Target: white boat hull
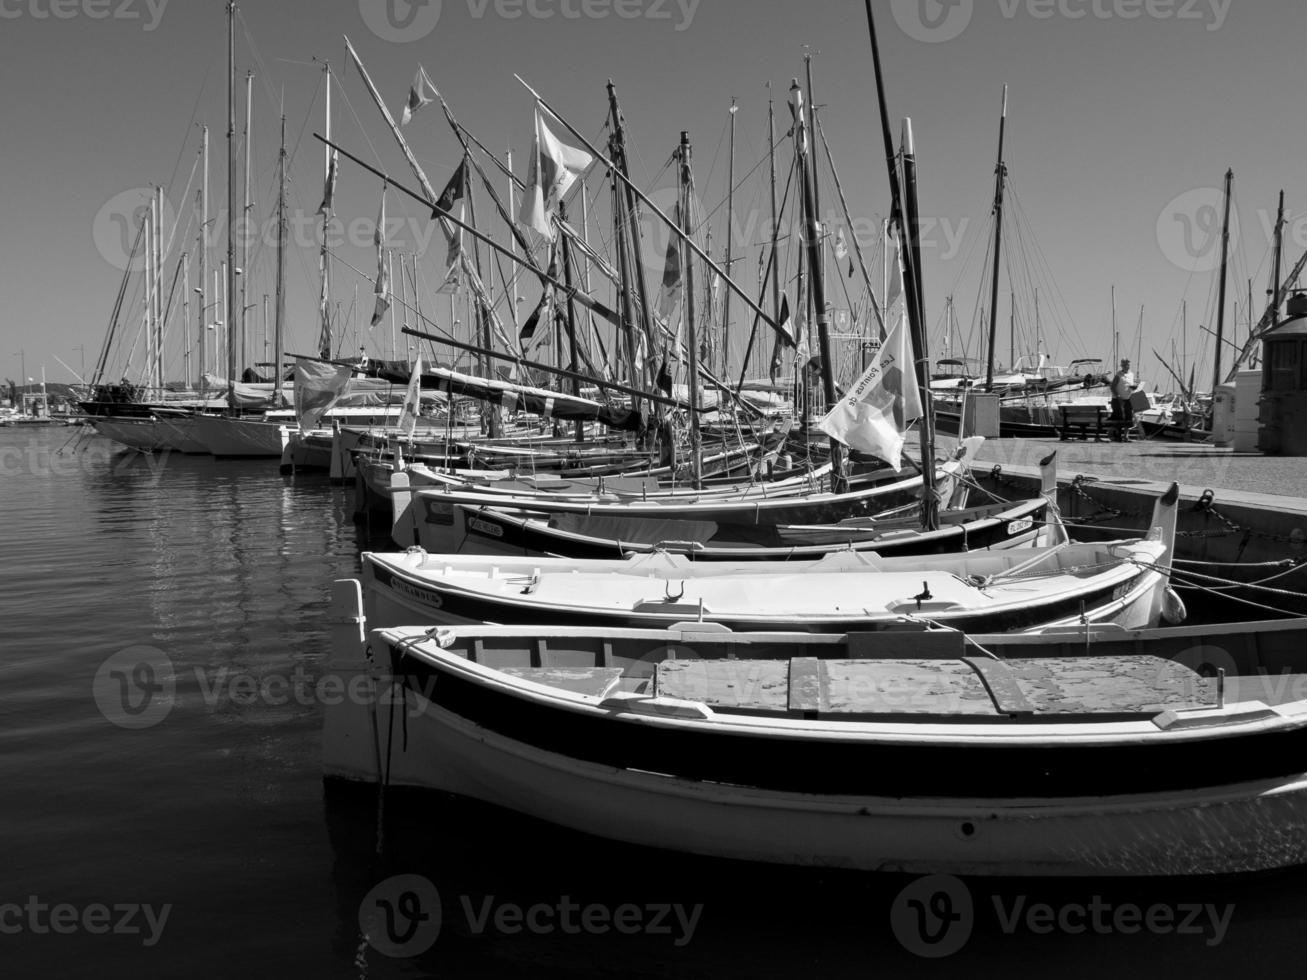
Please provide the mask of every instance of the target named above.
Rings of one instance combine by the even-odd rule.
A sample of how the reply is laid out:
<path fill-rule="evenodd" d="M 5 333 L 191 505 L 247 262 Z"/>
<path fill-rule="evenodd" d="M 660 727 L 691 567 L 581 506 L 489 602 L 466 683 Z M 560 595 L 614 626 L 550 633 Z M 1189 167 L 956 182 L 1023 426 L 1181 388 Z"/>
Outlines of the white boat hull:
<path fill-rule="evenodd" d="M 285 428 L 281 423 L 260 420 L 221 416 L 196 416 L 195 421 L 195 435 L 211 455 L 220 458 L 281 458 L 285 440 L 284 432 Z"/>
<path fill-rule="evenodd" d="M 155 418 L 121 418 L 102 416 L 90 417 L 90 422 L 99 434 L 133 450 L 150 453 L 169 449 L 166 431 Z"/>
<path fill-rule="evenodd" d="M 390 785 L 428 788 L 472 798 L 597 836 L 711 857 L 856 870 L 979 875 L 1152 876 L 1240 873 L 1307 862 L 1307 777 L 1232 785 L 1208 792 L 1057 801 L 907 800 L 867 797 L 829 797 L 764 791 L 635 772 L 583 762 L 505 738 L 432 706 L 410 691 L 415 714 L 407 719 L 407 750 L 397 737 L 387 754 Z M 371 737 L 366 730 L 334 730 L 328 720 L 327 776 L 375 782 Z M 339 738 L 356 741 L 358 764 L 331 743 Z"/>

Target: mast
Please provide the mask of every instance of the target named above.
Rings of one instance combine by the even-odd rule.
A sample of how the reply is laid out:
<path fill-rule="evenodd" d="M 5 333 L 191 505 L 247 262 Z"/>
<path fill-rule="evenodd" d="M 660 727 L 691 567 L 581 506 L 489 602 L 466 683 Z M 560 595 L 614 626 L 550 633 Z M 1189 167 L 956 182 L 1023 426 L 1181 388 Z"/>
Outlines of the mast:
<path fill-rule="evenodd" d="M 154 387 L 155 358 L 154 353 L 154 297 L 156 286 L 156 277 L 154 272 L 155 202 L 151 193 L 149 207 L 145 215 L 146 229 L 144 263 L 145 290 L 144 305 L 145 358 L 144 383 L 147 389 Z"/>
<path fill-rule="evenodd" d="M 325 198 L 322 210 L 322 244 L 320 248 L 320 329 L 319 350 L 322 357 L 329 358 L 331 351 L 330 284 L 330 256 L 328 250 L 329 224 L 332 218 L 333 202 Z M 325 138 L 331 141 L 332 123 L 331 100 L 331 72 L 330 63 L 324 61 L 323 67 L 325 82 Z M 324 177 L 327 194 L 333 194 L 336 175 L 336 158 L 331 146 L 324 144 Z M 283 115 L 283 144 L 284 140 L 284 119 Z"/>
<path fill-rule="evenodd" d="M 482 307 L 479 303 L 476 308 L 474 329 L 477 345 L 486 350 L 493 350 L 491 329 Z M 465 194 L 467 201 L 469 223 L 475 226 L 477 222 L 476 216 L 475 189 L 471 179 L 466 179 L 471 158 L 470 151 L 465 147 L 461 165 L 464 169 L 465 181 Z M 498 407 L 488 404 L 483 409 L 483 416 L 486 421 L 486 430 L 492 439 L 502 436 Z M 473 262 L 479 276 L 483 273 L 480 244 L 477 239 L 472 239 Z M 493 369 L 489 359 L 478 353 L 477 358 L 478 367 L 484 377 L 493 378 Z M 509 246 L 513 247 L 514 243 L 510 241 Z"/>
<path fill-rule="evenodd" d="M 236 214 L 234 209 L 236 172 L 235 139 L 236 130 L 235 91 L 234 21 L 237 7 L 234 0 L 228 0 L 228 128 L 227 135 L 228 155 L 227 190 L 228 224 L 227 258 L 225 271 L 224 316 L 227 338 L 227 382 L 229 410 L 234 410 L 236 361 L 235 334 L 230 313 L 230 305 L 236 294 L 235 280 L 236 268 Z"/>
<path fill-rule="evenodd" d="M 569 122 L 519 76 L 514 77 L 530 92 L 540 106 L 545 109 L 605 167 L 617 176 L 629 194 L 643 204 L 682 240 L 706 266 L 717 275 L 722 276 L 727 287 L 733 291 L 749 309 L 773 329 L 779 329 L 775 321 L 766 315 L 758 304 L 699 246 L 685 235 L 682 229 L 645 194 L 639 189 L 631 178 L 623 160 L 620 165 L 610 157 L 606 157 L 587 137 Z M 616 108 L 615 91 L 609 81 L 610 101 Z M 623 125 L 619 109 L 617 122 Z M 624 147 L 624 136 L 618 145 Z"/>
<path fill-rule="evenodd" d="M 922 496 L 922 520 L 925 531 L 938 529 L 938 498 L 935 492 L 934 450 L 935 442 L 933 404 L 930 397 L 929 374 L 929 346 L 924 314 L 924 302 L 921 276 L 920 231 L 915 152 L 911 121 L 907 117 L 903 124 L 903 164 L 904 186 L 903 193 L 908 233 L 908 243 L 915 297 L 915 321 L 912 325 L 912 340 L 916 358 L 915 371 L 923 412 L 919 426 L 919 437 L 922 462 L 923 491 Z"/>
<path fill-rule="evenodd" d="M 563 234 L 561 241 L 564 282 L 567 288 L 566 318 L 570 355 L 569 369 L 573 374 L 571 381 L 571 391 L 574 396 L 580 398 L 579 364 L 575 304 L 572 297 L 573 277 L 572 259 L 569 238 Z M 579 443 L 584 441 L 584 422 L 578 418 L 575 422 L 575 441 Z M 567 216 L 565 203 L 559 201 L 559 221 L 566 221 Z"/>
<path fill-rule="evenodd" d="M 247 70 L 246 79 L 246 98 L 244 132 L 243 203 L 241 222 L 241 254 L 239 272 L 241 285 L 240 300 L 240 362 L 246 365 L 250 363 L 248 352 L 248 331 L 247 326 L 248 306 L 248 282 L 250 277 L 248 265 L 250 232 L 249 223 L 252 205 L 250 198 L 250 179 L 251 147 L 250 136 L 252 105 L 252 90 L 253 72 Z"/>
<path fill-rule="evenodd" d="M 154 293 L 155 355 L 155 383 L 162 390 L 164 383 L 163 336 L 164 329 L 163 318 L 162 278 L 163 272 L 163 244 L 162 240 L 163 198 L 162 185 L 155 187 L 154 209 L 155 219 L 154 247 L 155 251 L 155 273 L 156 281 Z"/>
<path fill-rule="evenodd" d="M 1229 241 L 1229 229 L 1233 175 L 1233 169 L 1228 169 L 1225 176 L 1224 199 L 1224 210 L 1222 232 L 1222 254 L 1219 285 L 1213 393 L 1221 382 L 1222 347 L 1224 342 L 1225 308 L 1227 293 L 1227 280 Z"/>
<path fill-rule="evenodd" d="M 643 248 L 638 219 L 638 206 L 635 189 L 630 180 L 626 149 L 624 117 L 621 112 L 614 84 L 611 79 L 607 83 L 613 139 L 615 174 L 622 179 L 625 191 L 623 195 L 625 215 L 629 226 L 628 242 L 632 252 L 633 261 L 628 269 L 628 276 L 633 270 L 639 304 L 640 326 L 651 356 L 653 352 L 652 310 L 649 303 L 643 256 Z"/>
<path fill-rule="evenodd" d="M 1009 319 L 1010 363 L 1012 370 L 1015 370 L 1016 361 L 1015 348 L 1015 289 L 1010 292 L 1010 315 Z"/>
<path fill-rule="evenodd" d="M 283 111 L 280 122 L 281 130 L 279 156 L 278 237 L 273 363 L 274 361 L 274 382 L 272 404 L 274 408 L 283 405 L 282 385 L 284 352 L 285 292 L 286 222 L 286 171 L 287 161 L 286 138 L 286 117 Z"/>
<path fill-rule="evenodd" d="M 815 141 L 817 137 L 816 108 L 813 84 L 812 59 L 811 51 L 804 54 L 806 78 L 807 98 L 807 126 L 809 143 L 805 150 L 807 157 L 813 196 L 813 212 L 816 218 L 819 233 L 824 235 L 824 228 L 821 223 L 820 190 L 817 168 L 817 155 L 815 151 Z M 814 278 L 824 278 L 825 260 L 825 252 L 823 243 L 819 241 L 811 271 Z M 832 401 L 827 407 L 834 406 Z"/>
<path fill-rule="evenodd" d="M 190 320 L 190 302 L 191 286 L 189 253 L 183 251 L 182 256 L 183 278 L 183 293 L 182 334 L 185 339 L 183 355 L 184 361 L 183 374 L 186 384 L 190 384 L 191 372 L 191 345 L 189 335 L 185 332 Z"/>
<path fill-rule="evenodd" d="M 204 376 L 206 371 L 207 323 L 206 318 L 209 305 L 207 299 L 207 254 L 209 227 L 208 191 L 209 183 L 209 134 L 207 126 L 202 126 L 201 154 L 203 175 L 200 191 L 200 225 L 197 246 L 197 270 L 199 302 L 198 319 L 196 325 L 199 349 L 198 383 L 202 391 L 205 387 Z"/>
<path fill-rule="evenodd" d="M 729 111 L 730 115 L 730 131 L 728 165 L 728 186 L 726 222 L 727 226 L 725 258 L 725 267 L 728 274 L 732 273 L 733 259 L 733 218 L 734 214 L 733 207 L 735 156 L 736 117 L 738 110 L 737 100 L 733 97 Z M 729 290 L 725 290 L 721 335 L 721 372 L 723 376 L 729 376 L 730 315 L 731 311 L 731 295 Z"/>
<path fill-rule="evenodd" d="M 588 249 L 589 245 L 589 224 L 588 191 L 586 180 L 581 180 L 581 207 L 582 213 L 581 236 L 583 246 Z M 592 310 L 588 317 L 591 339 L 595 344 L 603 360 L 603 372 L 606 377 L 610 377 L 609 372 L 613 367 L 599 337 L 597 325 Z M 588 295 L 591 291 L 590 260 L 588 255 L 582 254 L 581 287 Z"/>
<path fill-rule="evenodd" d="M 822 383 L 827 408 L 833 408 L 838 400 L 835 390 L 829 333 L 829 318 L 826 306 L 821 257 L 822 246 L 821 229 L 814 190 L 815 174 L 811 173 L 809 165 L 809 133 L 800 133 L 798 141 L 798 164 L 804 204 L 806 249 L 811 280 L 812 304 L 816 317 L 818 340 L 822 362 Z M 838 493 L 847 487 L 842 449 L 838 443 L 832 439 L 830 446 L 833 482 Z M 803 94 L 796 79 L 792 82 L 791 94 L 795 118 L 801 126 L 804 118 Z"/>
<path fill-rule="evenodd" d="M 1000 123 L 994 206 L 995 227 L 994 231 L 990 313 L 990 330 L 986 382 L 986 391 L 993 391 L 993 384 L 998 295 L 1001 255 L 1001 239 L 1004 187 L 1006 173 L 1003 156 L 1007 107 L 1007 95 L 1008 89 L 1005 84 L 1003 91 L 1002 112 Z"/>
<path fill-rule="evenodd" d="M 770 249 L 772 267 L 771 272 L 772 311 L 775 322 L 780 323 L 781 315 L 781 292 L 779 280 L 779 265 L 777 261 L 779 234 L 779 221 L 776 179 L 774 102 L 771 82 L 768 82 L 769 97 L 768 104 L 769 161 L 770 183 L 771 234 Z M 777 335 L 773 344 L 780 344 L 782 339 Z"/>
<path fill-rule="evenodd" d="M 515 185 L 512 177 L 513 169 L 513 153 L 511 147 L 506 150 L 506 162 L 508 174 L 508 211 L 510 215 L 516 213 L 516 205 L 514 201 L 515 191 Z M 514 326 L 514 332 L 516 335 L 518 320 L 519 288 L 517 271 L 515 268 L 511 280 L 511 298 L 510 317 Z M 517 236 L 514 236 L 513 241 L 510 241 L 509 246 L 515 258 L 517 245 Z"/>
<path fill-rule="evenodd" d="M 1115 285 L 1111 284 L 1111 326 L 1113 341 L 1113 355 L 1112 366 L 1114 373 L 1119 364 L 1119 331 L 1117 330 L 1115 296 Z"/>
<path fill-rule="evenodd" d="M 1274 311 L 1271 323 L 1273 329 L 1279 322 L 1279 294 L 1282 271 L 1283 253 L 1284 201 L 1284 191 L 1280 190 L 1275 235 L 1275 244 L 1273 268 L 1273 280 L 1270 291 Z M 1250 339 L 1255 330 L 1251 318 L 1251 300 L 1250 303 Z"/>
<path fill-rule="evenodd" d="M 1039 291 L 1038 287 L 1034 287 L 1034 312 L 1035 318 L 1034 322 L 1035 338 L 1035 353 L 1037 357 L 1041 354 L 1041 331 L 1040 314 Z"/>
<path fill-rule="evenodd" d="M 690 451 L 693 484 L 696 489 L 702 486 L 702 468 L 701 437 L 698 415 L 699 403 L 699 356 L 695 314 L 693 257 L 688 246 L 682 245 L 682 262 L 684 267 L 688 362 L 688 376 Z M 682 131 L 678 153 L 680 166 L 681 218 L 687 242 L 694 229 L 691 211 L 692 195 L 691 148 L 688 131 Z"/>
<path fill-rule="evenodd" d="M 622 196 L 618 181 L 614 178 L 611 185 L 612 201 L 611 209 L 614 223 L 614 238 L 618 261 L 620 285 L 618 298 L 621 305 L 622 328 L 619 332 L 619 343 L 625 355 L 628 385 L 635 386 L 643 379 L 637 378 L 636 357 L 636 331 L 629 276 L 629 251 L 626 241 L 626 225 L 622 215 Z M 632 397 L 632 408 L 638 412 L 640 403 L 638 398 Z M 610 135 L 610 145 L 616 141 L 615 135 Z"/>

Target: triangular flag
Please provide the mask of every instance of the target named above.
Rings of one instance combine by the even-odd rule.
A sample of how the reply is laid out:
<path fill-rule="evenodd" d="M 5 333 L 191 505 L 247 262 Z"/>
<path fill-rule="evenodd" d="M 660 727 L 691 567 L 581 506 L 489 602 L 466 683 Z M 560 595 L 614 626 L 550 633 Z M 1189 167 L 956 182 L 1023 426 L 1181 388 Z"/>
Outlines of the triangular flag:
<path fill-rule="evenodd" d="M 412 438 L 420 412 L 421 384 L 424 366 L 419 352 L 413 365 L 398 425 L 399 429 L 407 435 Z"/>
<path fill-rule="evenodd" d="M 667 357 L 664 353 L 656 380 L 656 385 L 670 397 L 673 393 L 673 378 Z"/>
<path fill-rule="evenodd" d="M 466 156 L 445 187 L 436 203 L 441 212 L 450 213 L 455 204 L 464 201 L 467 178 L 467 161 Z M 446 233 L 448 248 L 446 263 L 447 268 L 456 266 L 462 252 L 462 229 L 444 221 L 442 225 Z M 460 208 L 459 220 L 463 220 L 463 213 Z"/>
<path fill-rule="evenodd" d="M 408 124 L 417 111 L 434 101 L 433 97 L 427 94 L 428 87 L 434 90 L 423 68 L 419 67 L 409 93 L 407 102 L 403 110 L 400 125 L 404 126 Z"/>
<path fill-rule="evenodd" d="M 834 249 L 837 261 L 842 261 L 849 253 L 849 249 L 845 237 L 843 228 L 837 229 Z"/>
<path fill-rule="evenodd" d="M 908 421 L 923 414 L 920 390 L 917 382 L 906 314 L 902 315 L 871 364 L 846 395 L 819 424 L 820 429 L 851 448 L 883 458 L 897 473 L 901 468 L 901 453 Z"/>
<path fill-rule="evenodd" d="M 444 211 L 450 211 L 455 203 L 464 198 L 467 176 L 467 161 L 465 157 L 451 177 L 437 201 L 437 206 Z"/>
<path fill-rule="evenodd" d="M 791 346 L 795 346 L 796 340 L 789 305 L 788 296 L 783 294 L 779 319 L 777 325 L 785 341 Z"/>
<path fill-rule="evenodd" d="M 317 212 L 329 216 L 333 210 L 338 171 L 338 151 L 332 148 L 325 183 L 323 200 Z"/>
<path fill-rule="evenodd" d="M 384 183 L 379 214 L 374 235 L 374 242 L 377 250 L 378 268 L 374 291 L 376 299 L 371 323 L 372 328 L 378 325 L 390 306 L 389 290 L 390 286 L 389 270 L 384 251 L 386 216 L 386 186 Z"/>
<path fill-rule="evenodd" d="M 519 336 L 519 342 L 525 344 L 531 340 L 542 319 L 545 315 L 550 303 L 552 293 L 552 289 L 547 286 L 539 302 L 521 329 Z"/>

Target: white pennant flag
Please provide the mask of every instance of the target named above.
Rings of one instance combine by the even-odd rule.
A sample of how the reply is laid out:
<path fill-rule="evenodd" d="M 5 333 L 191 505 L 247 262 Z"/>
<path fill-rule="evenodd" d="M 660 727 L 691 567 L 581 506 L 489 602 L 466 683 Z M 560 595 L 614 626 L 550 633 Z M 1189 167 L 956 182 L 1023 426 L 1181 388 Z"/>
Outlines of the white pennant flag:
<path fill-rule="evenodd" d="M 552 242 L 555 235 L 550 217 L 579 175 L 591 165 L 593 158 L 588 152 L 564 145 L 550 131 L 537 107 L 535 118 L 535 138 L 528 180 L 518 220 Z"/>
<path fill-rule="evenodd" d="M 924 415 L 905 312 L 891 331 L 871 364 L 846 395 L 819 423 L 819 427 L 832 437 L 854 449 L 884 459 L 897 473 L 901 468 L 901 453 L 909 420 Z"/>
<path fill-rule="evenodd" d="M 420 413 L 421 383 L 423 374 L 423 363 L 419 352 L 413 366 L 398 425 L 399 429 L 411 438 L 414 432 Z"/>
<path fill-rule="evenodd" d="M 422 108 L 434 101 L 433 97 L 427 94 L 428 89 L 434 90 L 423 68 L 419 66 L 406 103 L 402 113 L 400 126 L 405 126 L 410 122 L 414 114 Z"/>

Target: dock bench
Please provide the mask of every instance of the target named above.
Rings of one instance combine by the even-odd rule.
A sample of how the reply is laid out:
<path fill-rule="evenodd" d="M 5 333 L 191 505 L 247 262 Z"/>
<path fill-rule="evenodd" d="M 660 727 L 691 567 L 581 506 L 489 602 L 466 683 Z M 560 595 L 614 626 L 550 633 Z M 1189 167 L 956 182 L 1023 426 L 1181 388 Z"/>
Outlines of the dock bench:
<path fill-rule="evenodd" d="M 1108 420 L 1108 411 L 1104 406 L 1081 405 L 1060 405 L 1059 440 L 1064 441 L 1076 439 L 1100 441 L 1107 432 Z"/>

